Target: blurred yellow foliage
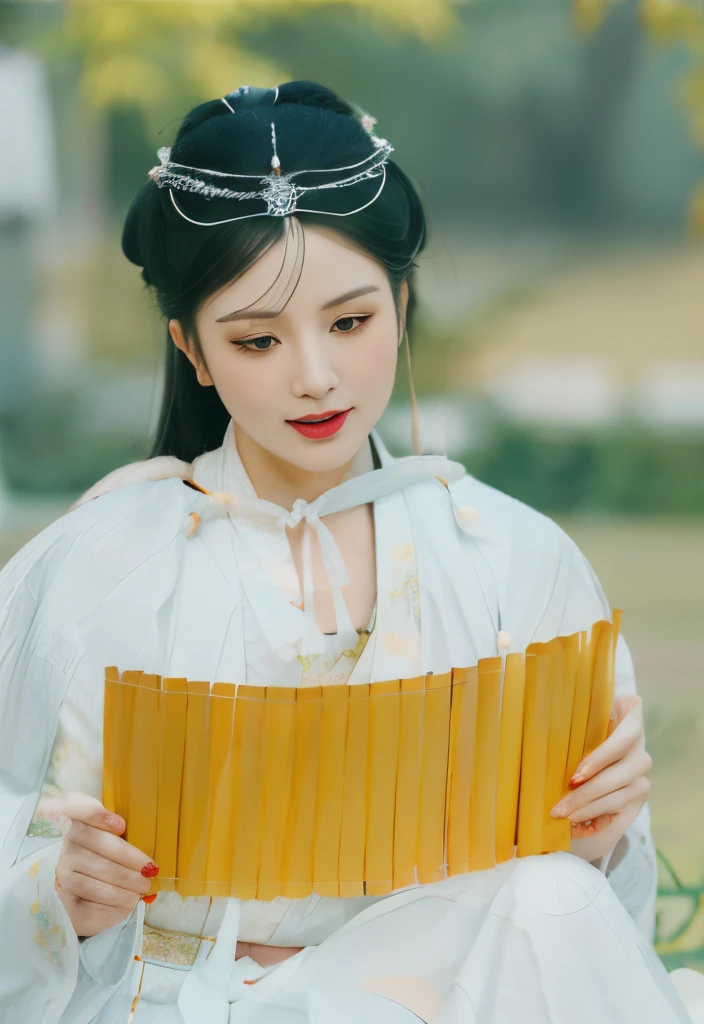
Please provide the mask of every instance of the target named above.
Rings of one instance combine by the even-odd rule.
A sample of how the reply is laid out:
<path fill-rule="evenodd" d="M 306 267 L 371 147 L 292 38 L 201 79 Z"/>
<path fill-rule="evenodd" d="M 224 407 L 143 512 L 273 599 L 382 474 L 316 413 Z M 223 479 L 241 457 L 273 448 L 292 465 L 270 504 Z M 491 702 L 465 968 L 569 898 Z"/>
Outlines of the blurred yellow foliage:
<path fill-rule="evenodd" d="M 651 36 L 661 41 L 676 41 L 681 40 L 687 43 L 694 43 L 694 34 L 701 33 L 704 23 L 702 19 L 702 8 L 700 3 L 684 2 L 684 0 L 640 0 L 639 9 L 639 18 L 645 29 Z M 702 42 L 701 35 L 698 42 Z"/>
<path fill-rule="evenodd" d="M 637 9 L 639 22 L 649 37 L 662 44 L 679 44 L 686 47 L 691 57 L 691 69 L 680 83 L 677 99 L 688 113 L 692 138 L 697 146 L 704 149 L 704 0 L 639 0 Z M 611 8 L 624 0 L 574 0 L 575 23 L 582 33 L 592 33 L 598 29 Z M 699 237 L 704 237 L 704 181 L 692 192 L 687 213 L 687 226 L 690 232 Z"/>
<path fill-rule="evenodd" d="M 124 105 L 139 107 L 153 128 L 182 107 L 230 92 L 242 84 L 269 86 L 290 77 L 285 68 L 254 53 L 242 42 L 242 33 L 335 7 L 363 11 L 375 25 L 414 34 L 429 41 L 447 36 L 455 25 L 454 0 L 196 0 L 68 0 L 64 26 L 64 44 L 82 56 L 82 91 L 87 104 L 103 108 Z"/>
<path fill-rule="evenodd" d="M 650 35 L 660 40 L 672 40 L 685 39 L 702 24 L 702 5 L 700 0 L 639 0 L 637 9 L 639 21 Z M 611 9 L 624 0 L 574 0 L 573 8 L 576 25 L 581 32 L 590 33 L 598 29 Z"/>
<path fill-rule="evenodd" d="M 621 0 L 575 0 L 573 9 L 575 22 L 577 29 L 584 34 L 589 34 L 597 30 L 611 7 Z"/>

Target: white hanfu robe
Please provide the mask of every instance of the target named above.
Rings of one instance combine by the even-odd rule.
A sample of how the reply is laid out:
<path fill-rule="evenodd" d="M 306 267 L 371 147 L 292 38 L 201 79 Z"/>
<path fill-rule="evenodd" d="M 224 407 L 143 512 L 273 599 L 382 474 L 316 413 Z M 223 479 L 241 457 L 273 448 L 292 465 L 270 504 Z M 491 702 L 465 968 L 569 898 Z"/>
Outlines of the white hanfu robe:
<path fill-rule="evenodd" d="M 47 812 L 52 795 L 73 789 L 101 796 L 103 678 L 105 665 L 201 680 L 293 686 L 340 682 L 341 657 L 348 685 L 435 673 L 585 629 L 611 613 L 595 576 L 574 543 L 550 520 L 467 475 L 457 464 L 429 457 L 394 460 L 372 434 L 381 469 L 368 473 L 359 461 L 350 479 L 310 505 L 297 501 L 291 513 L 258 499 L 239 458 L 230 424 L 222 448 L 199 457 L 190 469 L 193 481 L 214 495 L 198 493 L 178 478 L 122 486 L 72 510 L 22 549 L 0 574 L 0 1018 L 6 1024 L 126 1024 L 137 992 L 134 1024 L 304 1024 L 431 1024 L 676 1024 L 690 1019 L 651 946 L 656 878 L 647 806 L 613 851 L 596 866 L 565 853 L 531 857 L 379 897 L 210 901 L 163 892 L 147 910 L 141 901 L 125 923 L 79 942 L 53 885 L 61 841 Z M 377 572 L 377 602 L 366 643 L 359 643 L 340 597 L 345 568 L 324 523 L 325 512 L 373 501 Z M 336 601 L 338 635 L 323 640 L 301 594 L 285 530 L 303 518 L 318 536 Z M 233 953 L 236 939 L 305 948 L 269 971 Z M 617 692 L 635 690 L 632 663 L 622 640 L 617 651 Z"/>

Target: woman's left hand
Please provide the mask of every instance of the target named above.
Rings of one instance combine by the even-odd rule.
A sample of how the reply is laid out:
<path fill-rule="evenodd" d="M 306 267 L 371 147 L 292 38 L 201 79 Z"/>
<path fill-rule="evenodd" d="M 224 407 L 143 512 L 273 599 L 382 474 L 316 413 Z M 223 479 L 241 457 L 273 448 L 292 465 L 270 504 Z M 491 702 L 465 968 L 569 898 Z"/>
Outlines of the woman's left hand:
<path fill-rule="evenodd" d="M 610 733 L 605 741 L 581 762 L 570 782 L 571 793 L 560 801 L 550 812 L 552 817 L 569 818 L 572 823 L 571 852 L 591 862 L 611 850 L 635 819 L 646 801 L 650 788 L 647 776 L 653 761 L 645 749 L 642 702 L 636 694 L 630 694 L 615 698 L 611 714 Z"/>

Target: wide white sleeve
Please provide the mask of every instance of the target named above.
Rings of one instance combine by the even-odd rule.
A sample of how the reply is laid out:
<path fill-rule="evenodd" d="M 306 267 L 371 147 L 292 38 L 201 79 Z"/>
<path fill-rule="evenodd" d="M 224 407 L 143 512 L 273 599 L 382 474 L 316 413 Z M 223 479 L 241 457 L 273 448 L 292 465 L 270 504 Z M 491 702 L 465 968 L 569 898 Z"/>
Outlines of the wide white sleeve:
<path fill-rule="evenodd" d="M 638 816 L 612 851 L 606 867 L 606 874 L 617 895 L 632 917 L 645 937 L 652 942 L 655 936 L 657 884 L 657 867 L 656 852 L 651 829 L 650 809 L 646 802 Z M 620 637 L 617 645 L 615 672 L 615 694 L 619 695 L 637 692 L 633 661 L 625 639 Z"/>
<path fill-rule="evenodd" d="M 125 921 L 98 935 L 79 942 L 66 911 L 54 888 L 55 870 L 62 843 L 57 840 L 34 854 L 21 858 L 6 875 L 0 887 L 0 1004 L 0 1019 L 6 1024 L 77 1024 L 90 1021 L 108 1001 L 134 964 L 134 954 L 140 941 L 144 909 L 141 903 Z"/>
<path fill-rule="evenodd" d="M 159 481 L 174 478 L 191 479 L 193 468 L 191 463 L 187 463 L 172 456 L 159 456 L 151 459 L 128 464 L 109 473 L 76 499 L 69 511 L 72 511 L 85 503 L 112 491 L 128 485 Z"/>
<path fill-rule="evenodd" d="M 122 491 L 90 503 L 59 520 L 22 549 L 0 573 L 0 923 L 0 1020 L 5 1024 L 78 1024 L 92 1020 L 130 968 L 143 906 L 122 925 L 80 943 L 54 887 L 55 867 L 62 841 L 44 822 L 33 819 L 50 765 L 62 711 L 70 689 L 83 690 L 86 702 L 92 691 L 95 706 L 102 705 L 100 685 L 103 654 L 115 649 L 110 596 L 122 578 L 160 558 L 152 577 L 168 589 L 178 572 L 185 509 L 179 483 L 168 481 Z M 93 661 L 85 653 L 92 645 Z"/>

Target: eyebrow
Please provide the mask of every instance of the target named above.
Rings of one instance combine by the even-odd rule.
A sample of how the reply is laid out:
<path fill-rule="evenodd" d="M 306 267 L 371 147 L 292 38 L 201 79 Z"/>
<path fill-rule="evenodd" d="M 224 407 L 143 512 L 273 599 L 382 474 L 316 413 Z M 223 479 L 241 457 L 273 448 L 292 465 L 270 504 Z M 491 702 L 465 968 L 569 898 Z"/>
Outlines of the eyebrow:
<path fill-rule="evenodd" d="M 217 319 L 215 323 L 228 322 L 239 320 L 262 319 L 269 319 L 279 315 L 275 312 L 267 311 L 260 311 L 243 309 L 224 316 Z M 327 302 L 321 307 L 321 311 L 323 311 L 353 299 L 372 292 L 379 291 L 378 286 L 370 285 L 354 289 L 338 297 Z"/>

